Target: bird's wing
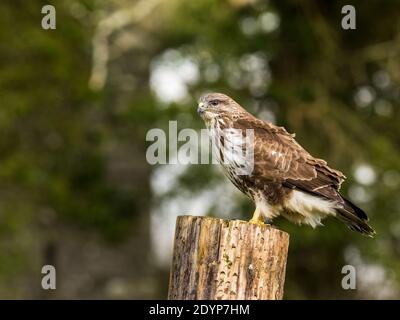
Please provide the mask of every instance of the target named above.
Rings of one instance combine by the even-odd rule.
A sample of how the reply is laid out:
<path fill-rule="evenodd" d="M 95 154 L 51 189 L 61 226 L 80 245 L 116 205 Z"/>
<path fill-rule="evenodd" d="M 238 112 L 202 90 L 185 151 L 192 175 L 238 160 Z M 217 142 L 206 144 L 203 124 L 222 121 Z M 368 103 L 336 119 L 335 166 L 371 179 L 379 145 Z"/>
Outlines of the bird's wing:
<path fill-rule="evenodd" d="M 341 172 L 330 168 L 324 160 L 313 157 L 295 141 L 294 135 L 290 134 L 282 127 L 275 126 L 258 119 L 245 117 L 237 120 L 234 126 L 241 129 L 254 129 L 254 176 L 262 176 L 269 179 L 281 181 L 286 187 L 298 188 L 304 191 L 322 196 L 328 198 L 336 198 L 336 194 L 345 178 Z"/>
<path fill-rule="evenodd" d="M 294 135 L 290 134 L 282 127 L 278 127 L 255 118 L 249 117 L 242 117 L 236 121 L 236 127 L 242 129 L 254 129 L 254 165 L 253 176 L 258 176 L 271 181 L 279 181 L 284 186 L 288 188 L 297 189 L 315 196 L 324 198 L 337 204 L 338 218 L 342 220 L 352 229 L 369 235 L 373 235 L 374 231 L 366 222 L 368 218 L 365 212 L 343 197 L 339 193 L 340 186 L 346 177 L 339 171 L 330 168 L 324 160 L 313 157 L 295 141 Z"/>

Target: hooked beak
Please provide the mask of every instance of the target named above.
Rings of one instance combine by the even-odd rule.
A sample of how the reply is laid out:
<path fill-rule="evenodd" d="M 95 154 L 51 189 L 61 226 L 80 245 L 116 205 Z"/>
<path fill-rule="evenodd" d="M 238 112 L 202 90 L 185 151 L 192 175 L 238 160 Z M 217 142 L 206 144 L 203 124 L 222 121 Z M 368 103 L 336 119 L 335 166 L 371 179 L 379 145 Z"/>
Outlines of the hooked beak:
<path fill-rule="evenodd" d="M 201 101 L 198 105 L 197 111 L 199 115 L 200 113 L 200 115 L 203 114 L 205 112 L 204 103 L 202 102 Z"/>

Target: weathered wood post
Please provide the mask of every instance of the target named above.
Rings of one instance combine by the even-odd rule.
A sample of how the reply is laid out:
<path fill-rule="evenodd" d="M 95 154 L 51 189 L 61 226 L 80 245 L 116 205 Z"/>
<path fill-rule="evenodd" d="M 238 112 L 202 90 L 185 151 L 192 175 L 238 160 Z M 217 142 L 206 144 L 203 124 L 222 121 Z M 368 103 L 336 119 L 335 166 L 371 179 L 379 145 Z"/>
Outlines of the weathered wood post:
<path fill-rule="evenodd" d="M 169 287 L 168 299 L 182 299 L 186 300 L 215 299 L 230 300 L 241 299 L 245 300 L 254 299 L 282 299 L 289 239 L 289 234 L 267 225 L 258 225 L 239 220 L 225 220 L 208 217 L 179 216 L 176 223 L 173 256 Z"/>

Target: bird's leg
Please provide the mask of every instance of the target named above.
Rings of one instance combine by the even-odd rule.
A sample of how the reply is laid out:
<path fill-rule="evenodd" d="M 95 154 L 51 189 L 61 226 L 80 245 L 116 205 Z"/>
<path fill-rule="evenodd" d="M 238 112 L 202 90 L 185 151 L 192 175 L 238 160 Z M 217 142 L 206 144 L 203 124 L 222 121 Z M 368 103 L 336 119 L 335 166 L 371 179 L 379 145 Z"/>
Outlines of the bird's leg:
<path fill-rule="evenodd" d="M 264 218 L 259 208 L 257 206 L 253 214 L 253 217 L 248 221 L 251 223 L 259 225 L 264 225 Z"/>

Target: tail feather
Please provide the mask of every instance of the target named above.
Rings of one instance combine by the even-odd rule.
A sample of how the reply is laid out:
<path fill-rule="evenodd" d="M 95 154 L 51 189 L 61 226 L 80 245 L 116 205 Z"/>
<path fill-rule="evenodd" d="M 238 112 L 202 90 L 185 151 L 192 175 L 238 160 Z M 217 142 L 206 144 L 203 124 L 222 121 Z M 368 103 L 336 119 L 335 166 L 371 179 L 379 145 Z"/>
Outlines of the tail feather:
<path fill-rule="evenodd" d="M 345 202 L 345 205 L 354 211 L 354 212 L 357 216 L 358 217 L 363 220 L 368 221 L 369 219 L 367 215 L 362 209 L 358 207 L 349 200 L 345 198 L 342 197 L 342 198 Z"/>
<path fill-rule="evenodd" d="M 366 235 L 372 237 L 376 234 L 373 228 L 371 228 L 367 222 L 368 218 L 367 214 L 361 209 L 348 200 L 342 197 L 342 199 L 345 201 L 339 205 L 337 209 L 337 214 L 338 212 L 337 218 L 342 221 L 347 225 L 350 230 L 356 231 Z"/>

